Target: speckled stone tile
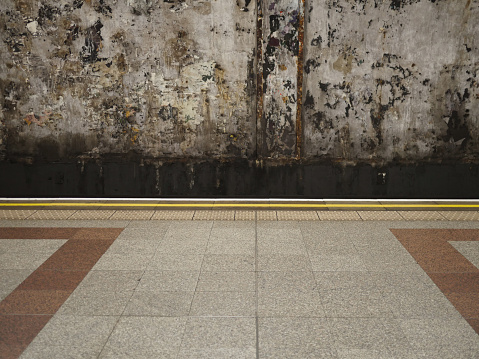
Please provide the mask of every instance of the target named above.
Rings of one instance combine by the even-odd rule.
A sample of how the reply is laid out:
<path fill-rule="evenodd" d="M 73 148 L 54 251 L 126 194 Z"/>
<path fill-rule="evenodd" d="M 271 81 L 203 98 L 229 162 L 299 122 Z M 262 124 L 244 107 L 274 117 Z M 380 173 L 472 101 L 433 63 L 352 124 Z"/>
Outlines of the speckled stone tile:
<path fill-rule="evenodd" d="M 129 300 L 133 294 L 133 291 L 101 291 L 89 288 L 90 289 L 82 287 L 74 291 L 60 308 L 58 312 L 59 315 L 92 316 L 118 316 L 122 314 Z"/>
<path fill-rule="evenodd" d="M 69 345 L 74 348 L 89 348 L 95 350 L 98 354 L 106 342 L 115 325 L 119 317 L 111 316 L 82 316 L 60 315 L 55 315 L 47 324 L 34 340 L 31 345 L 34 349 L 39 350 L 44 348 Z"/>
<path fill-rule="evenodd" d="M 204 271 L 211 271 L 209 272 L 218 271 L 254 271 L 255 265 L 255 259 L 254 255 L 236 254 L 205 254 L 201 268 Z"/>
<path fill-rule="evenodd" d="M 255 303 L 255 292 L 231 291 L 229 292 L 196 292 L 191 307 L 190 316 L 217 316 L 240 317 L 254 317 L 256 312 Z"/>
<path fill-rule="evenodd" d="M 144 274 L 137 288 L 138 291 L 148 291 L 150 287 L 160 291 L 193 291 L 196 289 L 199 273 L 196 271 L 153 271 L 147 270 Z"/>
<path fill-rule="evenodd" d="M 200 274 L 196 291 L 211 291 L 215 292 L 234 291 L 242 291 L 246 292 L 255 290 L 255 272 L 236 272 L 232 271 L 224 272 L 208 272 L 202 271 Z"/>
<path fill-rule="evenodd" d="M 273 358 L 285 357 L 292 358 L 335 358 L 334 353 L 334 342 L 329 332 L 329 325 L 327 319 L 323 318 L 290 318 L 273 317 L 269 318 L 259 318 L 258 322 L 259 336 L 260 339 L 259 346 L 260 357 Z"/>
<path fill-rule="evenodd" d="M 247 318 L 235 317 L 231 318 L 225 317 L 209 317 L 207 318 L 189 318 L 186 327 L 181 345 L 180 357 L 186 352 L 193 350 L 201 351 L 208 350 L 212 357 L 217 357 L 222 350 L 227 350 L 231 349 L 238 350 L 247 350 L 251 353 L 255 354 L 256 339 L 255 330 L 255 318 Z"/>
<path fill-rule="evenodd" d="M 99 358 L 136 358 L 140 359 L 147 358 L 176 358 L 185 328 L 186 318 L 172 317 L 156 317 L 134 316 L 122 317 L 111 334 Z"/>
<path fill-rule="evenodd" d="M 124 316 L 151 316 L 174 317 L 184 317 L 189 315 L 194 293 L 193 291 L 159 291 L 152 287 L 147 290 L 141 291 L 135 291 L 131 297 L 123 313 Z"/>

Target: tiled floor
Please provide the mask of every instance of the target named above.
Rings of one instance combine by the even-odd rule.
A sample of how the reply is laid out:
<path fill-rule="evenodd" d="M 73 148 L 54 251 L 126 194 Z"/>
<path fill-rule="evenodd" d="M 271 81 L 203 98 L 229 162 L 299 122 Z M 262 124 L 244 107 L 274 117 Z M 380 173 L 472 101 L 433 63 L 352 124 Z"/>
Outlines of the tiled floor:
<path fill-rule="evenodd" d="M 10 211 L 0 223 L 0 358 L 366 358 L 455 358 L 479 359 L 479 222 L 448 212 L 449 219 L 438 212 L 422 213 L 399 211 L 308 211 L 303 213 L 272 211 L 174 211 L 145 211 L 141 214 L 118 210 L 99 211 L 105 220 L 84 220 L 24 219 L 38 212 L 20 214 Z M 93 210 L 80 215 L 76 218 L 93 218 Z M 172 220 L 177 214 L 185 220 Z"/>

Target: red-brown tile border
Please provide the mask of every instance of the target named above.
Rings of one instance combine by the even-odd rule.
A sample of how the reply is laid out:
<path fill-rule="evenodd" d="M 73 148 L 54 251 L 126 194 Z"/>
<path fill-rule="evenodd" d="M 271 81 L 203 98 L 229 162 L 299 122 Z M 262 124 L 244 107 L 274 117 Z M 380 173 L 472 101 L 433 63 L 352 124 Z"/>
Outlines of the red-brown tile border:
<path fill-rule="evenodd" d="M 18 358 L 25 349 L 66 300 L 122 231 L 122 228 L 48 228 L 32 227 L 26 228 L 0 228 L 0 240 L 5 239 L 67 239 L 65 243 L 38 268 L 4 299 L 0 303 L 0 358 Z"/>
<path fill-rule="evenodd" d="M 13 359 L 18 358 L 35 337 L 52 317 L 52 315 L 0 315 L 0 357 L 3 359 Z"/>
<path fill-rule="evenodd" d="M 479 335 L 479 269 L 471 263 L 448 242 L 453 241 L 479 241 L 479 229 L 391 229 L 391 231 L 401 243 L 459 312 L 468 322 Z"/>

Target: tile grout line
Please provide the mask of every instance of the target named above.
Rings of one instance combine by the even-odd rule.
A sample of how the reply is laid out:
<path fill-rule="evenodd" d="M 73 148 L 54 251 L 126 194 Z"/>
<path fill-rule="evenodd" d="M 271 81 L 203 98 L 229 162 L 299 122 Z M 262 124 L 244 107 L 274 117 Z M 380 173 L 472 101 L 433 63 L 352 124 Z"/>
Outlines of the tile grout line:
<path fill-rule="evenodd" d="M 130 297 L 126 302 L 122 312 L 118 317 L 118 318 L 109 334 L 104 343 L 96 359 L 100 358 L 100 357 L 104 350 L 112 334 L 116 328 L 126 309 L 126 308 L 131 300 L 147 268 L 145 265 L 145 269 L 144 269 L 139 281 L 135 287 L 136 288 L 132 290 L 132 293 Z M 123 228 L 123 230 L 127 228 L 131 222 L 130 220 L 127 225 Z M 93 269 L 93 266 L 90 271 L 90 273 Z"/>
<path fill-rule="evenodd" d="M 256 341 L 255 343 L 256 355 L 256 359 L 260 358 L 259 353 L 260 355 L 259 346 L 259 324 L 258 311 L 259 303 L 258 286 L 259 282 L 258 280 L 259 276 L 258 267 L 258 244 L 257 223 L 258 225 L 257 216 L 257 211 L 255 211 L 255 331 L 256 335 L 255 337 Z"/>

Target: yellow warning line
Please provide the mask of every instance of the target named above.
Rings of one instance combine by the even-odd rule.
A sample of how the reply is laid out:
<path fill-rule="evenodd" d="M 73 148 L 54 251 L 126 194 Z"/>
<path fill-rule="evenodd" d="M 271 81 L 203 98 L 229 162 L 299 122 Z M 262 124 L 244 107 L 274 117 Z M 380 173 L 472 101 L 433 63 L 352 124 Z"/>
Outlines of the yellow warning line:
<path fill-rule="evenodd" d="M 479 204 L 337 204 L 331 204 L 291 203 L 194 203 L 196 202 L 188 203 L 80 203 L 76 202 L 68 203 L 57 202 L 47 203 L 10 203 L 0 203 L 0 207 L 146 207 L 179 208 L 186 208 L 190 207 L 199 208 L 239 208 L 243 207 L 252 208 L 340 208 L 429 208 L 433 209 L 446 208 L 479 208 Z"/>

